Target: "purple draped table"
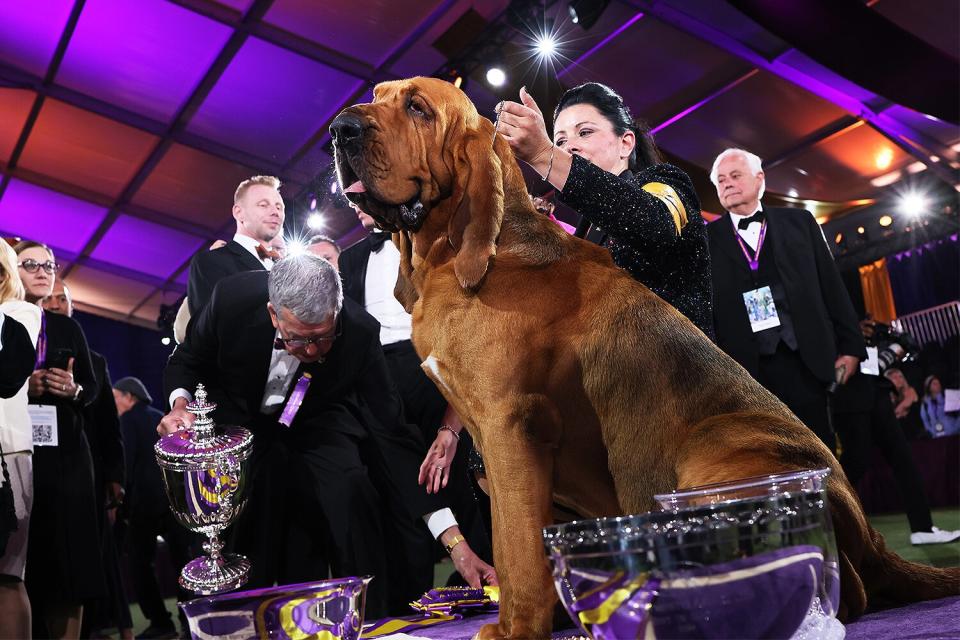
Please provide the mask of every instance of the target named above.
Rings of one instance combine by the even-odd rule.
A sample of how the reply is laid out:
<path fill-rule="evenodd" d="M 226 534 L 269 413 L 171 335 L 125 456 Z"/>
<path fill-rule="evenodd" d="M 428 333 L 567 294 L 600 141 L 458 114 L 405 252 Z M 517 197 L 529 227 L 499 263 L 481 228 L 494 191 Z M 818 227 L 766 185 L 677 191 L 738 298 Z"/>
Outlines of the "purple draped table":
<path fill-rule="evenodd" d="M 960 638 L 960 596 L 933 601 L 919 603 L 900 608 L 871 613 L 846 626 L 846 640 L 878 640 L 888 638 L 901 640 L 937 638 Z M 423 629 L 406 632 L 411 636 L 433 640 L 458 640 L 471 638 L 483 624 L 497 621 L 497 613 L 472 616 Z M 578 637 L 578 632 L 574 629 L 553 633 L 553 639 Z"/>

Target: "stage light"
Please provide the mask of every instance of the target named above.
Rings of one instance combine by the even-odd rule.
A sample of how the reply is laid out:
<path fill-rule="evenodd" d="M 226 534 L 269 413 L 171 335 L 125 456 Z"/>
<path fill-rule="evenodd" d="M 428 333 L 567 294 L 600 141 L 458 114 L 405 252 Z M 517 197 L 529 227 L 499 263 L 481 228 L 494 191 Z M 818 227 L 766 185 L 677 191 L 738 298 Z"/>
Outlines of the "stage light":
<path fill-rule="evenodd" d="M 809 172 L 801 168 L 798 167 L 797 166 L 796 171 L 802 175 L 807 176 L 809 175 Z"/>
<path fill-rule="evenodd" d="M 555 36 L 551 33 L 547 32 L 536 38 L 535 46 L 537 53 L 542 57 L 553 57 L 557 51 L 557 42 Z"/>
<path fill-rule="evenodd" d="M 787 195 L 794 198 L 798 197 L 799 193 L 796 189 L 792 188 L 788 190 Z"/>
<path fill-rule="evenodd" d="M 331 195 L 336 194 L 338 186 L 338 184 L 336 180 L 335 180 L 331 182 L 330 191 Z"/>
<path fill-rule="evenodd" d="M 602 13 L 609 3 L 609 0 L 571 0 L 568 9 L 569 15 L 572 22 L 579 25 L 585 30 L 590 29 L 597 21 Z"/>
<path fill-rule="evenodd" d="M 306 243 L 300 239 L 291 239 L 286 242 L 286 257 L 292 257 L 304 254 L 307 249 Z"/>
<path fill-rule="evenodd" d="M 875 158 L 875 164 L 878 170 L 885 170 L 891 165 L 894 155 L 892 150 L 888 148 L 885 148 L 878 152 Z"/>
<path fill-rule="evenodd" d="M 464 90 L 467 84 L 467 78 L 463 75 L 459 69 L 453 68 L 446 72 L 439 75 L 440 78 L 452 84 L 459 89 Z"/>
<path fill-rule="evenodd" d="M 844 237 L 842 233 L 837 233 L 835 237 L 835 244 L 839 245 L 844 241 Z"/>
<path fill-rule="evenodd" d="M 323 228 L 325 224 L 324 218 L 321 214 L 317 213 L 312 213 L 307 219 L 307 226 L 311 229 L 315 230 L 319 230 Z"/>
<path fill-rule="evenodd" d="M 310 202 L 310 209 L 311 211 L 315 211 L 317 207 L 317 198 L 313 197 Z"/>
<path fill-rule="evenodd" d="M 889 227 L 893 222 L 893 218 L 889 215 L 882 215 L 879 220 L 879 225 L 882 227 Z"/>
<path fill-rule="evenodd" d="M 490 67 L 486 73 L 486 79 L 489 84 L 494 87 L 502 87 L 506 82 L 506 73 L 499 67 Z"/>
<path fill-rule="evenodd" d="M 860 226 L 857 229 L 857 233 L 861 235 L 864 235 L 866 231 L 865 228 L 866 227 Z"/>
<path fill-rule="evenodd" d="M 928 204 L 927 198 L 921 194 L 914 192 L 901 195 L 899 207 L 900 211 L 908 216 L 915 217 L 919 216 L 927 212 Z"/>
<path fill-rule="evenodd" d="M 165 346 L 170 345 L 171 341 L 170 337 L 166 336 L 165 336 L 161 338 L 161 343 Z"/>

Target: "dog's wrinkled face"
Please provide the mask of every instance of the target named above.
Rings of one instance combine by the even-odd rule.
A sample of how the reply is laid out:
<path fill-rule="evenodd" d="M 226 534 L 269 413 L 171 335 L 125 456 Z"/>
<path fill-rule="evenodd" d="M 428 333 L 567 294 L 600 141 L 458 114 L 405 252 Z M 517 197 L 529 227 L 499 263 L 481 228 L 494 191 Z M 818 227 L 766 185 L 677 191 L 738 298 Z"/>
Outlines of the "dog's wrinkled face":
<path fill-rule="evenodd" d="M 373 217 L 381 228 L 392 231 L 404 230 L 417 231 L 433 207 L 453 192 L 453 154 L 457 151 L 446 143 L 453 132 L 462 132 L 465 127 L 478 124 L 479 117 L 474 106 L 461 91 L 448 83 L 432 77 L 380 83 L 375 89 L 373 102 L 348 107 L 331 124 L 339 182 L 347 198 Z"/>

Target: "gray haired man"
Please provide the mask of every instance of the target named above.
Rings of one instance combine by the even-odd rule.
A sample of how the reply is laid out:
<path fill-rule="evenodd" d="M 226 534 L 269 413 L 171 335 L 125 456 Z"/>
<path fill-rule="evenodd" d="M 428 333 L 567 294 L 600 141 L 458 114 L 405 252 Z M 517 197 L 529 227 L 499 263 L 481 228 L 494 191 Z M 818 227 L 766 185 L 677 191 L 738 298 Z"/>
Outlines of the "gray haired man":
<path fill-rule="evenodd" d="M 243 424 L 254 433 L 250 501 L 241 522 L 234 526 L 234 548 L 250 557 L 253 565 L 250 588 L 316 579 L 325 576 L 327 555 L 334 575 L 385 575 L 385 562 L 381 499 L 367 471 L 376 476 L 390 519 L 408 521 L 423 517 L 431 531 L 450 549 L 456 567 L 469 581 L 478 583 L 481 576 L 495 582 L 493 570 L 478 558 L 463 539 L 452 514 L 436 496 L 429 496 L 417 484 L 418 467 L 426 449 L 415 430 L 403 423 L 401 405 L 383 359 L 377 322 L 355 303 L 344 300 L 338 273 L 327 261 L 307 253 L 277 262 L 271 271 L 250 271 L 219 281 L 209 303 L 193 322 L 186 339 L 170 357 L 164 376 L 171 408 L 157 429 L 169 434 L 193 421 L 185 406 L 196 384 L 202 382 L 218 408 L 213 417 L 221 424 Z M 370 618 L 385 614 L 386 579 L 373 581 L 367 603 Z M 329 533 L 329 545 L 320 541 Z"/>

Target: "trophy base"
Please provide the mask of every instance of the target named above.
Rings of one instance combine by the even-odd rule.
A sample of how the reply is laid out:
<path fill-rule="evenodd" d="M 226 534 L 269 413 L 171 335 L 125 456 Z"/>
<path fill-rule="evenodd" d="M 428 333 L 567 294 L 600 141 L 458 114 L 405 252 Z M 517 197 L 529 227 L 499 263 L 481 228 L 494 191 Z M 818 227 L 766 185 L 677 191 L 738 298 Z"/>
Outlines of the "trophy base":
<path fill-rule="evenodd" d="M 245 584 L 248 578 L 250 567 L 250 562 L 246 557 L 237 554 L 225 553 L 220 559 L 215 560 L 207 556 L 198 557 L 191 561 L 183 568 L 178 583 L 185 589 L 201 595 L 208 595 L 221 593 L 234 590 Z"/>

